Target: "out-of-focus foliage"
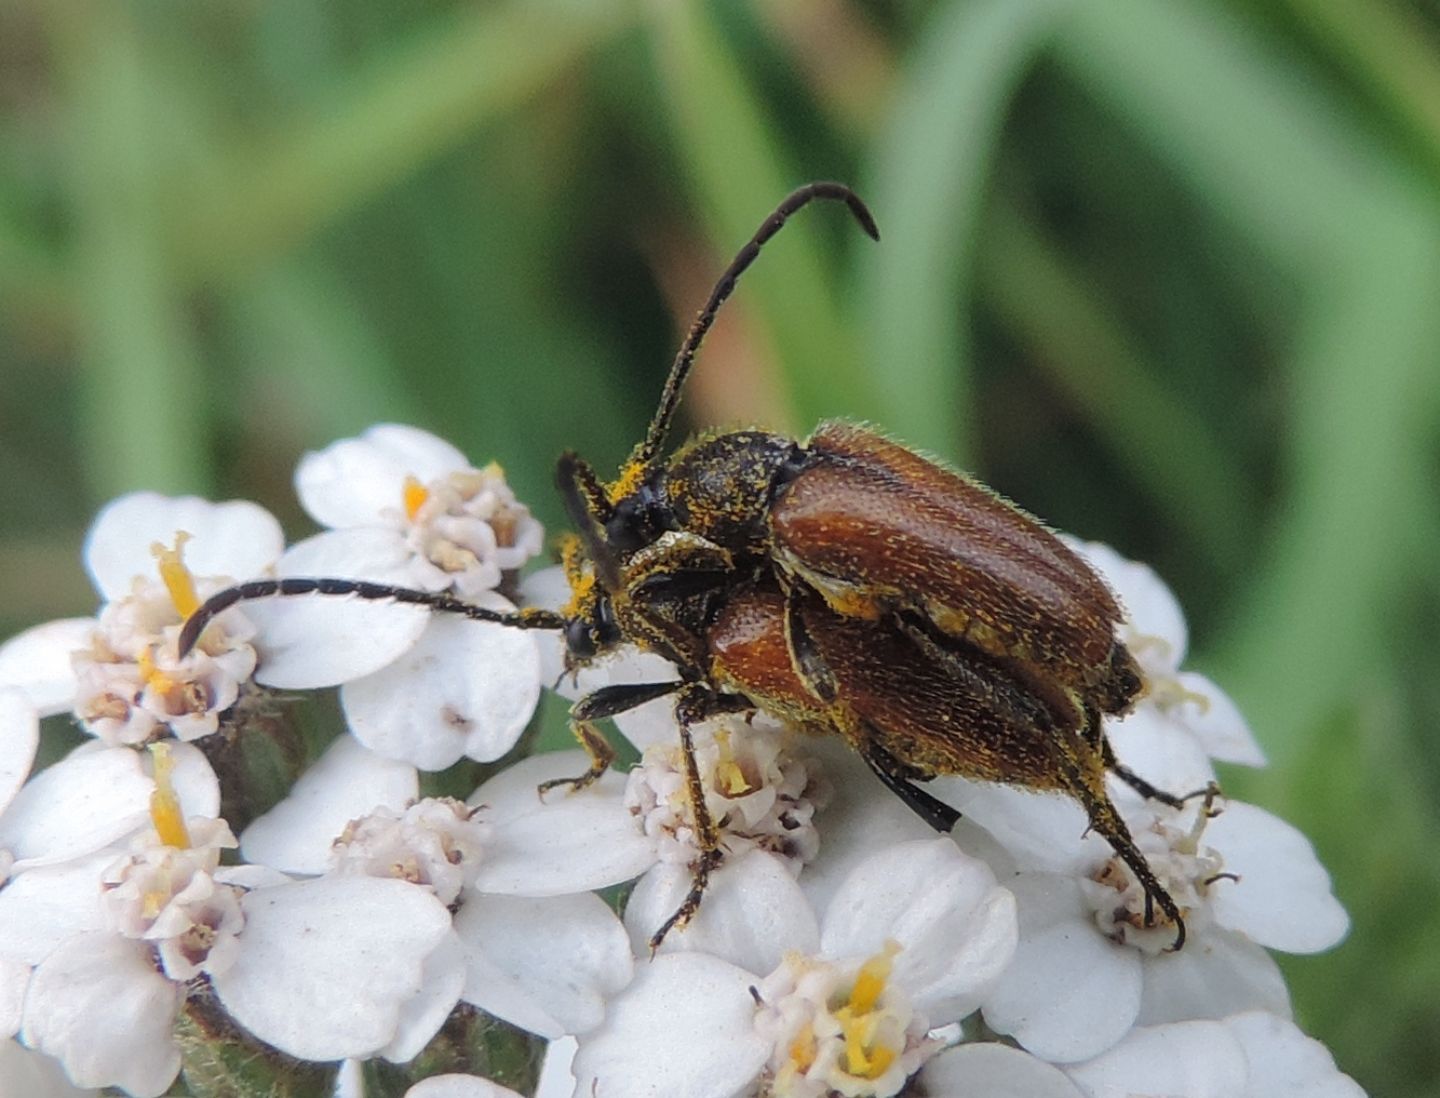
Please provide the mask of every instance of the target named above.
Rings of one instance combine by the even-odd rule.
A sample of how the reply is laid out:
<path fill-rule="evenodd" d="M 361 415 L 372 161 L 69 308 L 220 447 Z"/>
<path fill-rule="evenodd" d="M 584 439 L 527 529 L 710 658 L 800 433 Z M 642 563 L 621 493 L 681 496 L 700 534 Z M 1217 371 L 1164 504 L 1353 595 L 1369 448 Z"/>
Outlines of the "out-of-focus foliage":
<path fill-rule="evenodd" d="M 1192 619 L 1198 660 L 1241 700 L 1275 764 L 1267 773 L 1228 775 L 1229 788 L 1287 816 L 1314 837 L 1356 922 L 1351 941 L 1332 956 L 1288 963 L 1301 1020 L 1373 1094 L 1421 1094 L 1440 1076 L 1440 644 L 1440 492 L 1440 32 L 1433 7 L 1390 0 L 1105 0 L 978 0 L 884 5 L 822 0 L 366 4 L 9 0 L 0 19 L 0 632 L 91 606 L 77 544 L 95 506 L 131 487 L 257 498 L 304 533 L 287 481 L 299 452 L 382 419 L 415 422 L 452 439 L 479 461 L 495 457 L 553 527 L 548 462 L 565 446 L 612 466 L 640 433 L 682 325 L 727 257 L 786 190 L 813 177 L 847 179 L 873 203 L 885 240 L 872 246 L 834 211 L 807 211 L 754 268 L 707 348 L 686 408 L 692 423 L 754 419 L 800 433 L 823 415 L 858 416 L 972 468 L 1054 524 L 1151 562 L 1174 584 Z"/>

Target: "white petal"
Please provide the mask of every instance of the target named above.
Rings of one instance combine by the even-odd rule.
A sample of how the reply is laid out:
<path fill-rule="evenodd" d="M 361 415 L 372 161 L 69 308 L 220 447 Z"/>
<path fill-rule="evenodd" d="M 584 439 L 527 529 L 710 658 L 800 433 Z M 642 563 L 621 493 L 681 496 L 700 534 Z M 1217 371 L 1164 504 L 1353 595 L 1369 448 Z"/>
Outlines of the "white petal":
<path fill-rule="evenodd" d="M 539 697 L 539 658 L 532 638 L 521 630 L 450 616 L 434 616 L 415 645 L 382 670 L 346 684 L 340 697 L 350 727 L 355 737 L 378 753 L 407 761 L 424 770 L 441 770 L 466 756 L 481 761 L 493 761 L 509 751 L 532 716 Z"/>
<path fill-rule="evenodd" d="M 1223 1023 L 1244 1049 L 1249 1065 L 1249 1078 L 1245 1098 L 1365 1098 L 1363 1090 L 1349 1077 L 1339 1072 L 1329 1051 L 1319 1042 L 1307 1037 L 1292 1023 L 1264 1012 L 1246 1012 L 1226 1018 Z"/>
<path fill-rule="evenodd" d="M 362 1061 L 354 1058 L 347 1058 L 340 1063 L 330 1098 L 365 1098 L 363 1067 Z"/>
<path fill-rule="evenodd" d="M 631 988 L 613 1002 L 604 1027 L 581 1045 L 575 1059 L 576 1094 L 604 1098 L 730 1098 L 757 1077 L 771 1049 L 753 1030 L 755 1006 L 749 989 L 757 980 L 751 973 L 701 953 L 666 954 L 641 967 Z"/>
<path fill-rule="evenodd" d="M 663 952 L 699 950 L 756 973 L 768 973 L 778 966 L 787 952 L 815 953 L 821 940 L 817 919 L 800 886 L 777 858 L 761 850 L 752 850 L 737 858 L 727 860 L 711 875 L 699 909 L 685 927 L 671 930 L 660 948 Z M 625 922 L 635 954 L 645 956 L 651 936 L 682 906 L 692 886 L 692 873 L 686 866 L 661 862 L 644 875 L 632 893 L 625 910 Z"/>
<path fill-rule="evenodd" d="M 1021 1050 L 996 1043 L 987 1042 L 960 1046 L 946 1050 L 927 1063 L 918 1076 L 926 1094 L 938 1098 L 1041 1098 L 1081 1098 L 1080 1092 L 1064 1074 L 1054 1067 Z"/>
<path fill-rule="evenodd" d="M 1020 940 L 1014 961 L 984 1005 L 985 1022 L 998 1033 L 1012 1036 L 1028 1050 L 1048 1061 L 1067 1062 L 1092 1056 L 1116 1043 L 1133 1026 L 1141 1003 L 1142 979 L 1140 956 L 1137 950 L 1117 946 L 1100 935 L 1075 879 L 1047 874 L 1027 874 L 1008 881 L 1019 905 Z"/>
<path fill-rule="evenodd" d="M 184 990 L 154 970 L 149 946 L 107 932 L 72 938 L 35 970 L 25 1002 L 23 1036 L 27 1044 L 62 1061 L 72 1082 L 83 1087 L 119 1086 L 137 1098 L 150 1098 L 165 1093 L 180 1069 L 180 1052 L 172 1031 Z"/>
<path fill-rule="evenodd" d="M 256 600 L 245 605 L 245 613 L 258 630 L 252 643 L 260 656 L 254 678 L 260 683 L 282 689 L 311 689 L 335 685 L 373 673 L 396 659 L 419 639 L 431 617 L 424 607 L 350 597 L 312 595 Z"/>
<path fill-rule="evenodd" d="M 219 779 L 204 752 L 193 744 L 172 742 L 168 745 L 173 766 L 171 777 L 173 788 L 186 817 L 201 816 L 213 819 L 220 816 L 220 792 Z M 153 761 L 147 753 L 143 758 L 146 775 L 153 775 Z"/>
<path fill-rule="evenodd" d="M 573 1098 L 576 1085 L 571 1067 L 579 1044 L 575 1037 L 567 1036 L 551 1041 L 547 1046 L 534 1098 Z"/>
<path fill-rule="evenodd" d="M 259 577 L 272 566 L 284 548 L 284 536 L 276 519 L 258 505 L 244 500 L 215 503 L 196 497 L 170 498 L 151 492 L 137 492 L 114 500 L 100 511 L 87 536 L 85 562 L 97 589 L 108 602 L 128 595 L 135 576 L 157 576 L 151 545 L 158 542 L 170 547 L 178 531 L 191 534 L 183 549 L 186 566 L 195 576 L 219 576 L 241 581 Z"/>
<path fill-rule="evenodd" d="M 1176 676 L 1180 686 L 1189 693 L 1203 697 L 1206 703 L 1184 702 L 1179 706 L 1176 715 L 1211 757 L 1222 761 L 1257 767 L 1266 766 L 1266 758 L 1247 721 L 1229 696 L 1205 676 L 1191 672 L 1181 672 Z"/>
<path fill-rule="evenodd" d="M 91 1089 L 81 1089 L 71 1083 L 58 1060 L 29 1049 L 17 1041 L 0 1041 L 0 1080 L 5 1086 L 0 1091 L 8 1098 L 99 1098 L 101 1092 Z"/>
<path fill-rule="evenodd" d="M 943 777 L 926 784 L 926 791 L 960 810 L 966 818 L 988 831 L 1023 871 L 1064 873 L 1085 871 L 1088 867 L 1103 863 L 1111 854 L 1108 844 L 1090 829 L 1086 813 L 1073 798 L 1057 793 L 1034 792 L 1019 787 L 969 781 L 961 778 Z"/>
<path fill-rule="evenodd" d="M 450 926 L 450 914 L 429 891 L 399 880 L 367 877 L 340 877 L 308 881 L 247 893 L 242 900 L 246 922 L 236 963 L 212 980 L 219 998 L 235 1020 L 259 1038 L 301 1059 L 325 1060 L 368 1055 L 383 1047 L 397 1035 L 402 1006 L 422 989 L 424 960 L 443 940 Z"/>
<path fill-rule="evenodd" d="M 101 874 L 119 855 L 111 850 L 61 864 L 28 870 L 14 877 L 0 893 L 0 925 L 6 928 L 0 947 L 0 954 L 34 965 L 42 961 L 65 940 L 76 935 L 104 929 L 109 925 L 101 904 Z"/>
<path fill-rule="evenodd" d="M 973 1011 L 1013 957 L 1017 938 L 1016 905 L 1009 891 L 998 886 L 989 866 L 962 853 L 948 838 L 903 843 L 865 858 L 840 887 L 821 920 L 821 952 L 830 958 L 867 957 L 879 952 L 890 939 L 903 946 L 895 960 L 894 977 L 935 1025 L 958 1019 Z"/>
<path fill-rule="evenodd" d="M 1182 726 L 1151 706 L 1143 704 L 1121 721 L 1106 721 L 1105 733 L 1120 760 L 1139 776 L 1163 791 L 1182 797 L 1203 789 L 1216 777 L 1208 755 L 1195 738 Z M 1139 794 L 1112 776 L 1110 783 L 1113 793 L 1122 806 L 1142 803 Z"/>
<path fill-rule="evenodd" d="M 1257 1008 L 1289 1019 L 1291 1011 L 1287 986 L 1277 964 L 1264 949 L 1234 933 L 1212 926 L 1192 938 L 1179 953 L 1144 958 L 1144 986 L 1138 1024 L 1150 1025 L 1195 1019 L 1214 1018 Z"/>
<path fill-rule="evenodd" d="M 823 767 L 822 774 L 833 790 L 830 802 L 815 817 L 822 838 L 817 858 L 805 866 L 799 880 L 815 911 L 824 911 L 841 883 L 857 865 L 875 851 L 906 841 L 932 838 L 936 832 L 881 783 L 854 750 L 836 736 L 804 743 L 804 753 L 818 757 Z"/>
<path fill-rule="evenodd" d="M 1162 663 L 1176 669 L 1183 661 L 1187 645 L 1187 630 L 1183 613 L 1173 593 L 1149 566 L 1125 558 L 1108 545 L 1096 542 L 1080 542 L 1066 537 L 1066 542 L 1083 554 L 1102 575 L 1119 598 L 1129 620 L 1135 631 L 1146 637 L 1159 639 L 1168 646 L 1163 659 L 1154 659 L 1153 663 Z M 1152 663 L 1148 657 L 1142 663 Z"/>
<path fill-rule="evenodd" d="M 277 563 L 275 571 L 281 577 L 321 577 L 344 578 L 404 586 L 415 586 L 415 554 L 400 531 L 383 526 L 368 525 L 325 531 L 303 540 L 288 548 Z"/>
<path fill-rule="evenodd" d="M 445 1074 L 431 1076 L 417 1083 L 406 1091 L 405 1098 L 523 1098 L 517 1092 L 478 1076 L 459 1074 Z"/>
<path fill-rule="evenodd" d="M 241 851 L 246 860 L 292 873 L 319 874 L 327 868 L 332 844 L 348 823 L 382 806 L 400 809 L 418 796 L 418 776 L 413 766 L 374 754 L 349 736 L 341 735 L 298 780 L 287 797 L 248 826 L 241 835 Z"/>
<path fill-rule="evenodd" d="M 0 820 L 0 845 L 16 857 L 17 869 L 63 861 L 100 849 L 148 820 L 148 805 L 153 782 L 144 774 L 139 753 L 127 748 L 107 748 L 86 751 L 81 747 L 60 762 L 40 772 L 23 787 Z"/>
<path fill-rule="evenodd" d="M 632 976 L 633 964 L 623 926 L 606 904 L 591 893 L 566 896 L 531 898 L 470 894 L 455 917 L 455 930 L 465 944 L 467 976 L 463 999 L 490 1013 L 546 1037 L 587 1032 L 602 1022 L 606 999 L 627 985 Z"/>
<path fill-rule="evenodd" d="M 10 957 L 0 955 L 0 1046 L 9 1045 L 8 1039 L 19 1031 L 22 1020 L 22 1009 L 31 974 L 31 966 L 23 961 Z M 0 1070 L 0 1081 L 5 1078 L 2 1068 Z"/>
<path fill-rule="evenodd" d="M 464 960 L 465 950 L 452 929 L 424 962 L 421 992 L 402 1004 L 398 1031 L 395 1038 L 379 1052 L 382 1057 L 396 1063 L 407 1063 L 419 1054 L 436 1034 L 459 1001 L 465 978 Z"/>
<path fill-rule="evenodd" d="M 487 847 L 474 887 L 485 892 L 536 896 L 556 895 L 605 887 L 636 877 L 654 862 L 653 846 L 623 802 L 625 776 L 611 770 L 584 790 L 552 789 L 542 801 L 537 791 L 543 781 L 575 777 L 585 772 L 589 761 L 582 751 L 566 751 L 531 756 L 500 772 L 480 787 L 466 802 L 473 806 L 485 806 L 481 818 L 493 827 L 493 845 Z"/>
<path fill-rule="evenodd" d="M 1173 1095 L 1188 1098 L 1237 1098 L 1245 1093 L 1247 1062 L 1239 1042 L 1218 1022 L 1194 1021 L 1137 1030 L 1104 1055 L 1066 1070 L 1088 1098 L 1115 1098 L 1120 1095 L 1136 1098 L 1168 1098 Z"/>
<path fill-rule="evenodd" d="M 17 689 L 0 688 L 0 813 L 10 803 L 29 775 L 34 759 L 39 737 L 39 721 L 37 712 L 24 693 Z"/>
<path fill-rule="evenodd" d="M 562 696 L 572 699 L 581 698 L 606 685 L 638 683 L 659 683 L 675 681 L 679 676 L 673 664 L 656 655 L 631 647 L 624 647 L 598 659 L 592 666 L 582 669 L 573 683 L 568 676 L 560 681 L 557 690 Z M 675 702 L 673 696 L 663 696 L 615 717 L 615 725 L 631 743 L 642 751 L 652 743 L 671 744 L 678 740 L 678 729 L 673 716 Z"/>
<path fill-rule="evenodd" d="M 71 618 L 48 622 L 20 633 L 0 646 L 0 687 L 16 687 L 23 691 L 42 717 L 62 712 L 73 706 L 77 686 L 71 659 L 73 653 L 89 644 L 97 624 L 94 618 Z"/>
<path fill-rule="evenodd" d="M 1239 881 L 1219 881 L 1211 886 L 1211 907 L 1217 922 L 1243 933 L 1263 945 L 1295 954 L 1326 950 L 1343 939 L 1349 928 L 1349 917 L 1332 893 L 1329 875 L 1320 864 L 1308 839 L 1292 826 L 1260 808 L 1241 802 L 1229 802 L 1225 810 L 1208 824 L 1202 840 L 1222 853 L 1225 871 L 1238 874 Z"/>
<path fill-rule="evenodd" d="M 323 450 L 304 454 L 295 473 L 295 489 L 305 510 L 321 525 L 339 527 L 375 523 L 383 510 L 399 511 L 403 505 L 403 485 L 407 474 L 424 483 L 469 466 L 469 462 L 459 450 L 428 432 L 404 425 L 382 424 L 369 428 L 361 437 L 337 441 Z"/>

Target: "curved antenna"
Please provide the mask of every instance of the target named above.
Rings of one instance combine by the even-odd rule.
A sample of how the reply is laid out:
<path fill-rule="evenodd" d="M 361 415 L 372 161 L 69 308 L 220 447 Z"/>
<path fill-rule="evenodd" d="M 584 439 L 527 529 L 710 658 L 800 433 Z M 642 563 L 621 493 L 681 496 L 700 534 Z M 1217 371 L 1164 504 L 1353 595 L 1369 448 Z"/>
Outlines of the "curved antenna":
<path fill-rule="evenodd" d="M 867 235 L 878 242 L 879 232 L 872 215 L 862 200 L 847 186 L 833 182 L 814 182 L 799 188 L 786 197 L 765 220 L 750 240 L 737 254 L 714 287 L 708 300 L 693 322 L 678 352 L 666 381 L 657 410 L 642 443 L 637 447 L 632 460 L 646 465 L 658 455 L 677 408 L 681 391 L 696 354 L 720 307 L 732 292 L 739 277 L 754 261 L 764 244 L 774 236 L 791 216 L 812 201 L 819 199 L 844 202 Z"/>
<path fill-rule="evenodd" d="M 390 601 L 427 607 L 437 612 L 458 614 L 474 620 L 524 629 L 564 629 L 567 620 L 559 613 L 538 609 L 524 609 L 513 612 L 497 612 L 474 605 L 445 592 L 430 592 L 365 581 L 325 578 L 282 578 L 246 582 L 225 589 L 207 599 L 185 622 L 177 642 L 178 657 L 183 658 L 193 649 L 201 634 L 214 618 L 238 603 L 277 596 L 293 596 L 315 594 L 331 596 L 355 596 L 365 600 Z"/>

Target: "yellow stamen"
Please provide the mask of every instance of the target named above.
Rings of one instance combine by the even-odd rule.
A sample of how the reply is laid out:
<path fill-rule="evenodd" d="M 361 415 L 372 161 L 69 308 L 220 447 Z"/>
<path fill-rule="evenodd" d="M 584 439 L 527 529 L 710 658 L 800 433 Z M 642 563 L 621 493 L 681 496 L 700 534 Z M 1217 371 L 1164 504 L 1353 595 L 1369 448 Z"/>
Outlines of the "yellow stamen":
<path fill-rule="evenodd" d="M 403 500 L 405 514 L 409 520 L 414 521 L 419 511 L 429 498 L 430 494 L 428 490 L 418 479 L 411 475 L 406 475 L 403 487 Z"/>
<path fill-rule="evenodd" d="M 746 795 L 753 791 L 740 765 L 736 759 L 731 744 L 729 732 L 720 729 L 715 734 L 719 755 L 715 768 L 715 777 L 718 790 L 727 797 L 735 798 Z"/>
<path fill-rule="evenodd" d="M 150 550 L 153 557 L 157 560 L 160 577 L 168 590 L 173 605 L 182 618 L 188 618 L 202 604 L 196 593 L 193 576 L 183 562 L 183 547 L 192 537 L 187 532 L 179 531 L 175 536 L 173 548 L 168 548 L 160 543 L 152 543 Z"/>
<path fill-rule="evenodd" d="M 157 667 L 151 653 L 151 649 L 147 648 L 140 653 L 137 664 L 142 681 L 156 694 L 163 697 L 169 697 L 180 687 L 180 683 L 170 675 Z"/>
<path fill-rule="evenodd" d="M 892 940 L 886 942 L 880 953 L 867 960 L 861 967 L 850 995 L 850 1007 L 856 1015 L 873 1011 L 885 987 L 893 968 L 893 958 L 900 950 L 900 945 Z"/>
<path fill-rule="evenodd" d="M 816 1042 L 813 1024 L 807 1023 L 796 1035 L 789 1048 L 789 1055 L 790 1061 L 798 1072 L 803 1075 L 813 1065 L 816 1051 Z"/>
<path fill-rule="evenodd" d="M 168 846 L 180 849 L 189 849 L 191 844 L 182 809 L 172 781 L 174 762 L 168 745 L 162 742 L 150 744 L 149 749 L 152 755 L 155 787 L 150 799 L 151 818 L 161 842 Z"/>
<path fill-rule="evenodd" d="M 896 1058 L 898 1051 L 884 1044 L 875 1044 L 883 1013 L 875 1012 L 893 968 L 893 958 L 901 947 L 895 941 L 887 941 L 881 952 L 865 962 L 858 972 L 847 1004 L 834 1012 L 845 1039 L 846 1072 L 858 1078 L 874 1079 L 882 1076 Z"/>

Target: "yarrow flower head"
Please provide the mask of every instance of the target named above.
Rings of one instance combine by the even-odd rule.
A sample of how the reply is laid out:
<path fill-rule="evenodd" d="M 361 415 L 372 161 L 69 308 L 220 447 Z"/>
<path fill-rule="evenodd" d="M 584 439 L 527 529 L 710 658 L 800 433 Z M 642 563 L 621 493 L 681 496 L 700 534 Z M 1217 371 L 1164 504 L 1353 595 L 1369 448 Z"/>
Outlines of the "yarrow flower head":
<path fill-rule="evenodd" d="M 1007 965 L 1015 943 L 1014 902 L 985 866 L 942 838 L 881 849 L 855 866 L 816 924 L 795 920 L 778 927 L 784 957 L 772 968 L 756 953 L 746 967 L 695 950 L 664 954 L 639 971 L 633 984 L 613 1002 L 604 1026 L 580 1040 L 574 1066 L 578 1094 L 625 1096 L 648 1093 L 723 1098 L 756 1090 L 788 1098 L 810 1098 L 831 1093 L 888 1098 L 899 1093 L 907 1078 L 945 1045 L 926 1036 L 930 1030 L 967 1016 Z"/>
<path fill-rule="evenodd" d="M 99 513 L 86 541 L 85 562 L 104 603 L 96 619 L 67 619 L 36 627 L 0 646 L 0 684 L 20 687 L 44 715 L 70 709 L 88 730 L 109 744 L 142 744 L 166 733 L 189 741 L 217 730 L 220 714 L 233 706 L 257 664 L 253 626 L 240 609 L 228 610 L 182 660 L 175 646 L 182 623 L 204 598 L 236 581 L 263 575 L 282 553 L 283 537 L 275 519 L 258 506 L 241 500 L 216 505 L 193 497 L 173 499 L 150 493 L 137 493 L 117 499 Z"/>
<path fill-rule="evenodd" d="M 530 719 L 540 696 L 540 665 L 534 639 L 525 632 L 391 603 L 311 598 L 255 609 L 267 626 L 259 681 L 289 689 L 338 685 L 350 732 L 370 749 L 427 770 L 445 769 L 464 757 L 491 762 L 508 752 Z M 453 594 L 494 611 L 515 609 L 502 590 L 513 587 L 518 569 L 541 549 L 544 531 L 509 489 L 497 465 L 475 470 L 455 447 L 419 429 L 388 423 L 304 457 L 296 470 L 296 489 L 306 510 L 329 529 L 289 548 L 275 567 L 280 576 L 345 578 Z"/>

